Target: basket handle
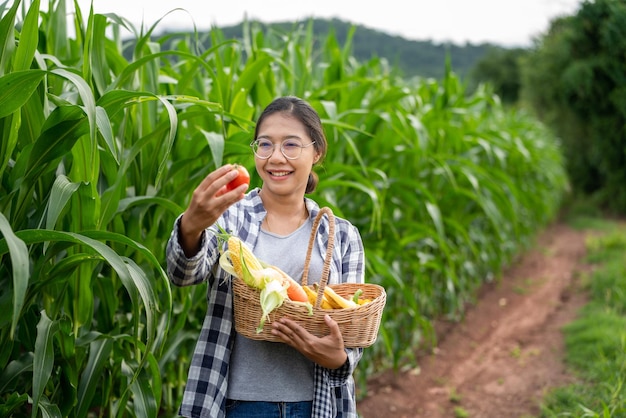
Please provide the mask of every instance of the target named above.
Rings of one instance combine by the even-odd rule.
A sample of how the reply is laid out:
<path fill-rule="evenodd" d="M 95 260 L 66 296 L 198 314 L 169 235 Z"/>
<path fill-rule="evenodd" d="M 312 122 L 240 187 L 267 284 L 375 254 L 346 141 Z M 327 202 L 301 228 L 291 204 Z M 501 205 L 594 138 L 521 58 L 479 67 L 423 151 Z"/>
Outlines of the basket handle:
<path fill-rule="evenodd" d="M 335 227 L 335 220 L 334 215 L 331 209 L 327 207 L 322 207 L 318 213 L 314 221 L 308 246 L 304 265 L 304 269 L 301 283 L 303 287 L 306 286 L 308 282 L 308 275 L 312 252 L 315 241 L 316 234 L 321 220 L 325 213 L 328 217 L 329 223 L 329 236 L 328 241 L 319 288 L 315 307 L 319 308 L 321 304 L 323 294 L 329 278 L 330 264 L 334 247 Z"/>

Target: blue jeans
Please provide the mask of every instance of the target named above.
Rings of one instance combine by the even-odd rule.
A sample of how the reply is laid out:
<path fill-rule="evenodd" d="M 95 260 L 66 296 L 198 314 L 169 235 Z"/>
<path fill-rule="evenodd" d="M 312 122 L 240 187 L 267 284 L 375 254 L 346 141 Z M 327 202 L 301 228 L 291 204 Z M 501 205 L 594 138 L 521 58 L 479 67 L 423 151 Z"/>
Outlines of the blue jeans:
<path fill-rule="evenodd" d="M 226 413 L 226 418 L 310 418 L 312 414 L 312 402 L 267 402 L 247 401 L 227 400 Z"/>

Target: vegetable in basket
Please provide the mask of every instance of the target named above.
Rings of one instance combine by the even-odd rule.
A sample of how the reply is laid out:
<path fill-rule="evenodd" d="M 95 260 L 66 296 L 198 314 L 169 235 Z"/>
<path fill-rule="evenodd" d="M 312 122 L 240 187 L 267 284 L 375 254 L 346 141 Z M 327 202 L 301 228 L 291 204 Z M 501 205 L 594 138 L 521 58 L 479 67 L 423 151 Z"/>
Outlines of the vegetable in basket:
<path fill-rule="evenodd" d="M 353 295 L 349 298 L 346 298 L 340 295 L 331 288 L 326 286 L 322 295 L 322 300 L 320 307 L 324 309 L 344 309 L 355 308 L 371 302 L 373 300 L 366 298 L 360 298 L 363 292 L 362 289 L 357 289 Z M 309 302 L 313 305 L 315 305 L 317 298 L 317 294 L 320 284 L 314 283 L 312 288 L 309 286 L 303 286 L 309 298 Z"/>
<path fill-rule="evenodd" d="M 223 251 L 219 261 L 220 266 L 226 271 L 244 281 L 248 286 L 260 290 L 260 304 L 262 312 L 260 323 L 256 331 L 260 333 L 271 312 L 281 306 L 285 300 L 289 299 L 292 303 L 304 305 L 308 310 L 310 315 L 313 315 L 312 306 L 304 290 L 296 281 L 276 266 L 268 265 L 257 258 L 241 239 L 222 230 L 222 234 L 218 238 L 225 240 L 229 246 Z"/>

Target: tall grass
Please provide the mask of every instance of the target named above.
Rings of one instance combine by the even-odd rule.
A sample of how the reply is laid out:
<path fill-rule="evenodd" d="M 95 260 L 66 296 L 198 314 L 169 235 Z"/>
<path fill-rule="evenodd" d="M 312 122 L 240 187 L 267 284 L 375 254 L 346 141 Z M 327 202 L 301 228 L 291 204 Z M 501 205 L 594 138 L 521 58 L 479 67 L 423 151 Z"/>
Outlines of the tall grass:
<path fill-rule="evenodd" d="M 502 268 L 555 213 L 566 185 L 559 148 L 551 134 L 525 113 L 505 110 L 487 86 L 471 95 L 449 67 L 444 80 L 401 80 L 383 59 L 360 63 L 350 56 L 350 41 L 340 46 L 332 34 L 324 38 L 315 37 L 309 24 L 295 25 L 291 32 L 265 32 L 248 23 L 244 40 L 225 39 L 220 31 L 154 36 L 158 25 L 135 29 L 121 16 L 76 12 L 68 24 L 66 1 L 52 0 L 44 13 L 38 0 L 0 4 L 0 261 L 0 416 L 173 416 L 181 399 L 189 361 L 205 312 L 205 287 L 171 290 L 164 272 L 164 248 L 175 217 L 185 208 L 192 190 L 206 174 L 227 161 L 253 167 L 249 146 L 256 116 L 275 96 L 289 94 L 305 97 L 320 113 L 329 138 L 329 154 L 320 172 L 320 188 L 312 197 L 355 223 L 362 230 L 367 256 L 367 279 L 386 287 L 389 297 L 378 342 L 366 352 L 358 372 L 361 384 L 370 373 L 409 361 L 415 348 L 429 337 L 432 319 L 441 315 L 458 318 L 473 292 L 484 280 L 495 280 Z M 133 39 L 122 39 L 121 32 L 132 31 Z M 260 179 L 253 173 L 253 187 Z"/>

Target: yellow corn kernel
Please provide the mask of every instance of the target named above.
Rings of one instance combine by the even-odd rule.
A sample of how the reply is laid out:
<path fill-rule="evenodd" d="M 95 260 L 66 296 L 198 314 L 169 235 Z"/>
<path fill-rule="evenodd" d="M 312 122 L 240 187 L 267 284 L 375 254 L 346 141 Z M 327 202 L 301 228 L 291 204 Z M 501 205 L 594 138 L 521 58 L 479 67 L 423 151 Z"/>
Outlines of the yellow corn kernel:
<path fill-rule="evenodd" d="M 353 308 L 358 306 L 358 304 L 352 301 L 345 298 L 338 294 L 330 287 L 326 286 L 324 290 L 324 294 L 328 299 L 331 305 L 336 309 L 342 309 Z"/>
<path fill-rule="evenodd" d="M 260 262 L 248 247 L 237 237 L 232 236 L 228 240 L 228 248 L 230 253 L 230 257 L 233 268 L 237 277 L 244 278 L 243 263 L 244 261 L 247 269 L 251 271 L 262 270 L 263 268 Z"/>
<path fill-rule="evenodd" d="M 327 291 L 328 287 L 325 287 L 324 291 L 322 295 L 322 300 L 319 306 L 323 309 L 337 309 L 338 305 L 332 303 L 330 299 L 327 294 L 328 293 Z M 316 296 L 316 300 L 317 298 L 317 293 L 319 288 L 319 284 L 318 283 L 314 283 L 314 289 Z"/>
<path fill-rule="evenodd" d="M 303 286 L 303 288 L 305 292 L 307 295 L 308 301 L 313 305 L 315 305 L 317 298 L 317 294 L 313 289 L 312 287 L 308 286 Z"/>

